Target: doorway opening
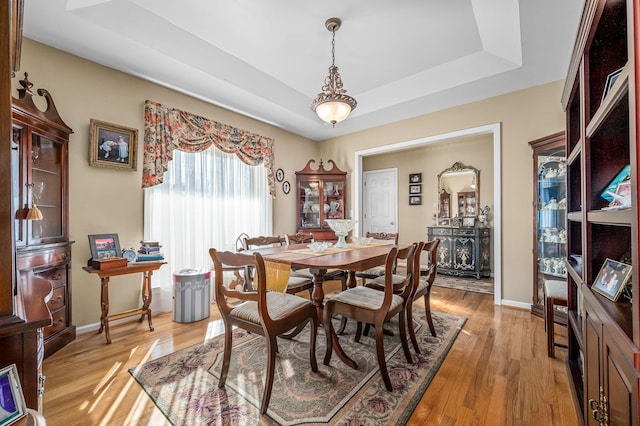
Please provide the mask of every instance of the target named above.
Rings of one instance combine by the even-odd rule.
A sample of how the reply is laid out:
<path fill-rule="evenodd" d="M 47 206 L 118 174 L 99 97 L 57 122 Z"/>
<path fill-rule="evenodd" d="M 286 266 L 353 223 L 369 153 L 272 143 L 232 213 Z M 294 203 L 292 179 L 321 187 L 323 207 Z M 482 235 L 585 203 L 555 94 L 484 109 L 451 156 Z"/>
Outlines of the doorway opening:
<path fill-rule="evenodd" d="M 494 174 L 493 178 L 494 190 L 493 228 L 494 242 L 494 304 L 501 305 L 501 278 L 502 266 L 501 243 L 502 224 L 501 219 L 501 128 L 500 123 L 486 125 L 470 128 L 432 136 L 358 151 L 355 152 L 354 171 L 354 202 L 353 217 L 359 221 L 357 226 L 362 227 L 363 201 L 362 179 L 363 171 L 363 158 L 367 156 L 376 155 L 442 143 L 449 140 L 490 134 L 493 141 L 493 166 Z"/>

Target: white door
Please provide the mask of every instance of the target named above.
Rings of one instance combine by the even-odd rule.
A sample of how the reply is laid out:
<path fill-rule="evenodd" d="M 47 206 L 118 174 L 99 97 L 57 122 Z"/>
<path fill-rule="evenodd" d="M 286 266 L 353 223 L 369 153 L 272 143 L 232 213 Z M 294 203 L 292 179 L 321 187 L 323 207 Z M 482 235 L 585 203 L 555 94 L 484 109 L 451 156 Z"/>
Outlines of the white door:
<path fill-rule="evenodd" d="M 362 216 L 363 224 L 362 231 L 364 236 L 368 232 L 397 232 L 397 168 L 363 172 L 363 209 Z"/>

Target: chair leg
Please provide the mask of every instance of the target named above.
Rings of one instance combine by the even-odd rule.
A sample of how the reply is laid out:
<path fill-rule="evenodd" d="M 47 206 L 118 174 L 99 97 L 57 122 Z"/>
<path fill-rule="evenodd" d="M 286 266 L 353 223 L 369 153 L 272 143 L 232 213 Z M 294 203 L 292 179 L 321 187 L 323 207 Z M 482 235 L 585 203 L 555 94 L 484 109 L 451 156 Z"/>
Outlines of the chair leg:
<path fill-rule="evenodd" d="M 230 360 L 232 347 L 232 328 L 226 321 L 224 325 L 225 330 L 224 347 L 223 362 L 221 370 L 220 379 L 218 385 L 219 388 L 223 388 L 226 382 L 227 377 L 230 364 Z"/>
<path fill-rule="evenodd" d="M 276 336 L 267 336 L 267 349 L 268 353 L 267 368 L 265 380 L 265 386 L 260 409 L 261 414 L 265 414 L 267 410 L 271 394 L 275 371 L 275 363 L 276 353 L 275 349 L 277 348 Z"/>
<path fill-rule="evenodd" d="M 547 297 L 545 305 L 545 323 L 547 331 L 547 339 L 548 353 L 548 357 L 555 357 L 554 336 L 554 309 L 553 298 Z"/>
<path fill-rule="evenodd" d="M 359 343 L 360 339 L 362 335 L 362 324 L 361 322 L 357 322 L 357 326 L 356 333 L 354 339 L 355 342 Z M 367 325 L 368 327 L 368 324 Z"/>
<path fill-rule="evenodd" d="M 310 346 L 309 350 L 310 354 L 310 361 L 311 367 L 313 372 L 317 372 L 318 368 L 316 356 L 316 346 L 318 323 L 317 315 L 313 315 L 311 322 L 311 327 Z"/>
<path fill-rule="evenodd" d="M 412 306 L 410 306 L 406 311 L 407 322 L 407 326 L 412 344 L 416 353 L 419 354 L 421 353 L 418 344 L 417 339 L 415 333 L 414 325 L 412 315 Z"/>
<path fill-rule="evenodd" d="M 384 340 L 383 325 L 382 323 L 375 326 L 376 352 L 381 374 L 387 390 L 391 392 L 393 389 L 390 379 L 386 363 L 384 352 Z"/>
<path fill-rule="evenodd" d="M 332 311 L 330 301 L 324 306 L 323 321 L 323 327 L 325 332 L 326 338 L 326 349 L 325 356 L 323 361 L 324 365 L 329 365 L 332 356 L 333 344 L 331 335 L 334 331 L 331 323 Z"/>
<path fill-rule="evenodd" d="M 406 323 L 406 313 L 402 310 L 398 315 L 399 319 L 400 339 L 403 349 L 407 363 L 412 364 L 413 362 L 411 354 L 409 349 L 406 331 L 407 324 Z"/>
<path fill-rule="evenodd" d="M 344 333 L 347 323 L 347 317 L 343 316 L 342 315 L 340 326 L 337 332 L 338 335 L 342 335 Z"/>
<path fill-rule="evenodd" d="M 424 296 L 424 301 L 426 316 L 428 322 L 429 328 L 433 337 L 436 337 L 436 333 L 434 325 L 430 308 L 430 289 Z"/>

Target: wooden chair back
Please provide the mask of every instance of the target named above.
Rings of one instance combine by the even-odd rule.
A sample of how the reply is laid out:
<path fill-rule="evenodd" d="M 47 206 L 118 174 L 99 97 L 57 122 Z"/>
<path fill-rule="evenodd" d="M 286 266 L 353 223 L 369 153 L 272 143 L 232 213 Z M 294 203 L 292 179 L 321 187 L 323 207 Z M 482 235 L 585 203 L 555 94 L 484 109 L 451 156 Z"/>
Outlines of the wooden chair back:
<path fill-rule="evenodd" d="M 243 237 L 243 245 L 246 250 L 250 249 L 262 247 L 267 246 L 281 246 L 285 244 L 285 238 L 278 236 L 260 236 L 256 237 Z"/>
<path fill-rule="evenodd" d="M 312 233 L 307 233 L 297 232 L 299 233 L 291 234 L 286 234 L 286 238 L 287 244 L 300 244 L 309 243 L 313 242 L 314 238 Z"/>
<path fill-rule="evenodd" d="M 370 237 L 375 239 L 376 240 L 393 240 L 396 245 L 398 244 L 399 234 L 400 233 L 372 232 L 366 232 L 366 237 Z"/>
<path fill-rule="evenodd" d="M 437 250 L 441 239 L 436 239 L 423 243 L 422 250 L 427 253 L 428 259 L 428 263 L 426 269 L 419 266 L 420 276 L 425 277 L 430 286 L 433 283 L 436 277 L 437 271 Z"/>

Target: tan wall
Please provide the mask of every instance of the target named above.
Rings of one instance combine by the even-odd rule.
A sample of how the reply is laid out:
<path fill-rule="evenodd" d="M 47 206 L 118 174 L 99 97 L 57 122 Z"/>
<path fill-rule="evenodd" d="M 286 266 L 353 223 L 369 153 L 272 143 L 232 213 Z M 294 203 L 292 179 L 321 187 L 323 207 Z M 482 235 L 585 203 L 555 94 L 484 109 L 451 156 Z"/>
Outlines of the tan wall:
<path fill-rule="evenodd" d="M 143 238 L 143 191 L 141 187 L 143 124 L 143 103 L 148 99 L 192 112 L 217 121 L 275 139 L 275 166 L 283 168 L 286 178 L 295 187 L 295 170 L 303 169 L 307 160 L 316 157 L 317 143 L 271 126 L 195 99 L 157 85 L 40 44 L 25 38 L 22 49 L 21 70 L 12 81 L 13 92 L 26 71 L 35 88 L 45 88 L 50 92 L 63 119 L 74 131 L 70 139 L 70 239 L 76 242 L 72 249 L 72 283 L 73 323 L 78 326 L 99 322 L 100 313 L 99 279 L 95 276 L 90 276 L 81 269 L 90 257 L 87 235 L 101 233 L 117 233 L 122 243 L 136 243 Z M 91 118 L 139 129 L 138 168 L 136 172 L 90 167 L 88 163 L 89 153 L 89 124 Z M 140 276 L 125 276 L 112 279 L 110 297 L 112 312 L 134 308 L 139 304 Z M 273 233 L 284 233 L 295 230 L 295 207 L 293 194 L 285 195 L 279 183 L 273 213 Z"/>
<path fill-rule="evenodd" d="M 532 198 L 533 173 L 532 153 L 528 145 L 529 141 L 563 130 L 565 126 L 564 115 L 560 103 L 563 82 L 559 81 L 472 103 L 321 142 L 320 156 L 337 159 L 347 172 L 351 173 L 354 168 L 355 152 L 389 144 L 412 140 L 495 123 L 501 123 L 502 177 L 501 181 L 502 205 L 502 295 L 505 300 L 526 304 L 532 301 Z M 424 214 L 429 215 L 430 204 L 426 204 Z M 349 193 L 351 198 L 356 190 L 352 187 Z M 349 176 L 351 184 L 353 179 Z"/>

